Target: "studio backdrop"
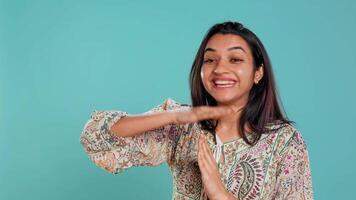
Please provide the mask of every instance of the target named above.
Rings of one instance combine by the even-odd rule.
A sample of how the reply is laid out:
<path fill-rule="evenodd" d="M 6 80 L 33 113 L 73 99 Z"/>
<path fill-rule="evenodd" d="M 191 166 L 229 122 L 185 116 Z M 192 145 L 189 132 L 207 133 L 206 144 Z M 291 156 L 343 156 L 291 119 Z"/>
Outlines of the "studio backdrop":
<path fill-rule="evenodd" d="M 207 29 L 213 24 L 229 20 L 241 22 L 256 33 L 265 45 L 271 59 L 279 93 L 288 117 L 293 120 L 305 139 L 310 157 L 315 199 L 353 199 L 356 176 L 355 170 L 356 110 L 355 78 L 356 72 L 356 2 L 349 0 L 334 1 L 308 0 L 290 1 L 244 1 L 240 0 L 214 1 L 151 1 L 107 0 L 95 1 L 71 0 L 56 1 L 34 0 L 0 0 L 0 200 L 34 200 L 43 199 L 60 200 L 67 199 L 86 200 L 109 199 L 137 200 L 141 199 L 166 200 L 172 197 L 172 179 L 167 163 L 154 167 L 141 167 L 131 168 L 121 174 L 113 175 L 98 167 L 90 161 L 79 141 L 79 135 L 93 110 L 122 110 L 132 114 L 144 113 L 169 97 L 183 103 L 191 104 L 188 77 L 195 55 Z"/>

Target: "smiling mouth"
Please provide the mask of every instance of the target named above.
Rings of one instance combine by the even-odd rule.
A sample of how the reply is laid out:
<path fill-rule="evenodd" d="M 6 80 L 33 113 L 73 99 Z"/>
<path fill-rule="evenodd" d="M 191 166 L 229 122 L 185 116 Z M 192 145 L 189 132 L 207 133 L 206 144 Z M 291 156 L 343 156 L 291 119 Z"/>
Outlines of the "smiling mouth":
<path fill-rule="evenodd" d="M 215 80 L 213 81 L 212 82 L 214 87 L 217 88 L 230 88 L 234 87 L 237 82 L 238 81 L 230 80 Z"/>

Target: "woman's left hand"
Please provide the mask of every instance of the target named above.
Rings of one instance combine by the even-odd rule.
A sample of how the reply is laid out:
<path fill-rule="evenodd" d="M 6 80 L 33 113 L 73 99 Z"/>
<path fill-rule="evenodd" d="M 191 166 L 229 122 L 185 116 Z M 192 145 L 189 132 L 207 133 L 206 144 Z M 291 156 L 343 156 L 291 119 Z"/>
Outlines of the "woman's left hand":
<path fill-rule="evenodd" d="M 201 172 L 202 180 L 205 192 L 209 198 L 209 199 L 213 200 L 218 199 L 225 199 L 228 193 L 225 188 L 222 182 L 221 181 L 220 175 L 217 164 L 213 156 L 213 154 L 211 150 L 208 145 L 206 137 L 204 134 L 201 134 L 199 138 L 198 149 L 198 164 Z"/>

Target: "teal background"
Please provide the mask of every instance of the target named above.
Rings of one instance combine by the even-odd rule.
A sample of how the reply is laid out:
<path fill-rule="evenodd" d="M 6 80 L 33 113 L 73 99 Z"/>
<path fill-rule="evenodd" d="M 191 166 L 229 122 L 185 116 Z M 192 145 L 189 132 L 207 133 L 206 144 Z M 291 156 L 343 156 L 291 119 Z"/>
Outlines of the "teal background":
<path fill-rule="evenodd" d="M 190 103 L 188 76 L 196 51 L 208 28 L 216 23 L 228 20 L 239 20 L 257 34 L 264 43 L 271 58 L 281 97 L 288 116 L 295 121 L 307 144 L 311 162 L 315 199 L 353 199 L 356 157 L 355 142 L 356 97 L 355 93 L 356 51 L 356 1 L 309 1 L 305 0 L 293 1 L 132 1 L 68 1 L 21 1 L 0 1 L 0 200 L 69 199 L 171 199 L 172 179 L 166 163 L 156 167 L 144 167 L 132 168 L 119 175 L 110 174 L 91 163 L 79 142 L 79 135 L 92 110 L 124 110 L 130 113 L 141 113 L 163 102 L 167 96 L 181 102 Z"/>

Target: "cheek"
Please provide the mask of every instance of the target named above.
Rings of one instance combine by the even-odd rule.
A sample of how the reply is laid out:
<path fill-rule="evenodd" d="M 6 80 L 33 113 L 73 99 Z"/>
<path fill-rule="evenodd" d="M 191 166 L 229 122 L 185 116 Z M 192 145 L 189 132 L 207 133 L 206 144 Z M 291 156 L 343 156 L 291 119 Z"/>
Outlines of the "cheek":
<path fill-rule="evenodd" d="M 210 72 L 205 68 L 203 67 L 202 66 L 200 74 L 201 78 L 202 81 L 205 87 L 206 87 L 206 84 L 207 86 L 209 79 L 208 81 L 209 75 Z"/>
<path fill-rule="evenodd" d="M 253 81 L 253 70 L 252 70 L 249 68 L 239 68 L 239 69 L 235 71 L 240 80 L 241 85 L 246 86 L 250 86 Z"/>

